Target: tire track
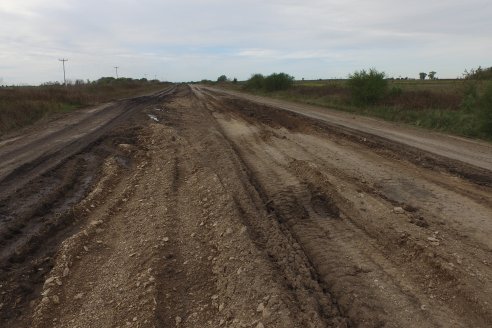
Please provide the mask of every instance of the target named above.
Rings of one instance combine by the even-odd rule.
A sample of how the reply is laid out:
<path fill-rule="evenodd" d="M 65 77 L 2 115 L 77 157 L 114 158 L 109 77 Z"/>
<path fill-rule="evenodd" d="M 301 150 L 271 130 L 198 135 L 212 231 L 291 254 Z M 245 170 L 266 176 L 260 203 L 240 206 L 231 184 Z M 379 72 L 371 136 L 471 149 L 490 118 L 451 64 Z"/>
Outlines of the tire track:
<path fill-rule="evenodd" d="M 486 300 L 491 289 L 483 290 L 479 300 L 471 295 L 480 288 L 476 281 L 461 277 L 464 272 L 450 266 L 448 252 L 437 255 L 428 248 L 428 241 L 422 235 L 419 227 L 407 231 L 394 224 L 405 217 L 392 212 L 395 203 L 366 187 L 355 174 L 365 174 L 356 168 L 348 175 L 326 164 L 305 138 L 303 143 L 297 141 L 300 137 L 285 132 L 284 128 L 303 131 L 299 121 L 288 124 L 285 117 L 279 120 L 264 117 L 270 115 L 265 108 L 257 108 L 246 103 L 237 107 L 214 96 L 208 107 L 214 106 L 213 113 L 224 129 L 225 133 L 251 171 L 257 185 L 261 185 L 267 198 L 265 203 L 275 213 L 301 246 L 324 282 L 341 306 L 342 313 L 348 316 L 354 325 L 375 326 L 427 326 L 466 326 L 471 322 L 484 328 L 490 320 L 490 309 Z M 463 283 L 467 286 L 455 293 L 455 286 Z M 481 276 L 491 269 L 481 265 Z M 453 237 L 444 235 L 439 238 L 429 237 L 433 241 Z M 462 317 L 466 312 L 468 322 L 463 322 Z M 487 258 L 486 252 L 475 259 Z M 255 116 L 260 117 L 262 121 L 255 121 Z M 461 238 L 454 231 L 454 238 Z M 250 115 L 256 109 L 258 114 Z M 266 140 L 262 135 L 271 136 Z M 416 210 L 407 206 L 411 212 Z M 278 122 L 287 124 L 278 126 Z"/>

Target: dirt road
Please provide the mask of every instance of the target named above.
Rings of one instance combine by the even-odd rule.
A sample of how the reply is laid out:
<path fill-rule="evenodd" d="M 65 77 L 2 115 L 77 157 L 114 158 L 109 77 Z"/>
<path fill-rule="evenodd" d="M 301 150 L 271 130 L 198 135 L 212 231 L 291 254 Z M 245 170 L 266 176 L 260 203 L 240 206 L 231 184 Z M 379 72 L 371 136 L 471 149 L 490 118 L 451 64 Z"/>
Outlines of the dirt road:
<path fill-rule="evenodd" d="M 410 149 L 415 148 L 421 151 L 425 151 L 434 155 L 441 156 L 445 159 L 452 159 L 487 170 L 492 170 L 492 147 L 490 143 L 438 133 L 433 133 L 425 130 L 362 116 L 357 116 L 342 112 L 319 107 L 299 104 L 258 96 L 222 89 L 206 88 L 207 90 L 237 97 L 268 106 L 272 106 L 319 120 L 337 129 L 361 136 L 365 135 L 379 138 L 388 142 L 392 141 L 399 144 L 403 144 Z"/>
<path fill-rule="evenodd" d="M 419 144 L 410 144 L 387 134 L 374 133 L 357 125 L 327 122 L 298 107 L 298 113 L 239 97 L 196 86 L 180 86 L 174 90 L 117 108 L 129 114 L 53 165 L 39 170 L 32 165 L 20 166 L 30 169 L 30 178 L 23 178 L 18 168 L 1 182 L 5 186 L 0 203 L 2 260 L 0 276 L 0 316 L 2 324 L 9 327 L 445 327 L 489 327 L 492 323 L 492 196 L 488 144 L 478 143 L 466 148 L 472 160 L 462 161 L 441 145 L 436 152 L 423 135 L 418 135 Z M 20 145 L 20 139 L 0 145 L 0 151 Z M 391 133 L 408 138 L 409 129 Z M 372 129 L 382 130 L 384 123 L 376 122 Z M 367 125 L 373 120 L 355 118 Z M 452 140 L 436 134 L 435 140 Z M 16 178 L 24 182 L 14 189 Z M 455 139 L 458 148 L 466 141 Z"/>

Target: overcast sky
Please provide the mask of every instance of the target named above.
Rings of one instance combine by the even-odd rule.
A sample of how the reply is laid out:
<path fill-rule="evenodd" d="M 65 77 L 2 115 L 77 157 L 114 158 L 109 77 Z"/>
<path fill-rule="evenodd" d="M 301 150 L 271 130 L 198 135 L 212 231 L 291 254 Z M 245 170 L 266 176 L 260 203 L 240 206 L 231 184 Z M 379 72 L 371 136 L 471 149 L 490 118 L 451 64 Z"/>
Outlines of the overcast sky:
<path fill-rule="evenodd" d="M 35 84 L 47 81 L 60 81 L 64 78 L 60 58 L 67 58 L 67 79 L 96 79 L 102 76 L 115 76 L 114 66 L 119 66 L 120 76 L 138 78 L 145 77 L 173 81 L 186 81 L 216 78 L 223 73 L 231 78 L 246 79 L 253 73 L 286 72 L 296 77 L 309 79 L 343 77 L 358 69 L 374 67 L 394 77 L 402 76 L 417 77 L 419 72 L 437 71 L 437 76 L 443 78 L 459 76 L 466 69 L 482 66 L 492 66 L 492 0 L 486 0 L 275 0 L 181 0 L 177 1 L 155 0 L 0 0 L 0 84 Z"/>

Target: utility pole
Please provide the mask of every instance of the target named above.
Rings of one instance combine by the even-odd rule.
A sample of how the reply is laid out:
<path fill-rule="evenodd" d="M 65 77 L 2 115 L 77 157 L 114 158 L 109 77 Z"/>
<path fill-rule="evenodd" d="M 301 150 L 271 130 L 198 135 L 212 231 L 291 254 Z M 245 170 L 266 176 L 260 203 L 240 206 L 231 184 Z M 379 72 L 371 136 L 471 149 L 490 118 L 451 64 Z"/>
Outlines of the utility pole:
<path fill-rule="evenodd" d="M 66 80 L 65 67 L 65 62 L 69 60 L 67 59 L 59 59 L 59 61 L 61 61 L 63 65 L 64 81 L 64 85 L 67 86 Z"/>
<path fill-rule="evenodd" d="M 116 78 L 118 79 L 119 78 L 118 75 L 118 68 L 120 67 L 116 66 L 114 67 L 116 71 Z"/>

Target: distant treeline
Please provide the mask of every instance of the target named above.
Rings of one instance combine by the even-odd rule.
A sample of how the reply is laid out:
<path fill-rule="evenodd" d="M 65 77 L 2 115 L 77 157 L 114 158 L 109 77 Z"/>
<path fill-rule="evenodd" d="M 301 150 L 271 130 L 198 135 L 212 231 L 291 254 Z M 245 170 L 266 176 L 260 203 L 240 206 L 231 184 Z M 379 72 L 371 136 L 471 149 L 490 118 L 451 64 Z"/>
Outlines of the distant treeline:
<path fill-rule="evenodd" d="M 138 79 L 128 78 L 120 77 L 122 78 L 106 77 L 102 77 L 94 81 L 78 79 L 74 80 L 67 80 L 67 85 L 71 86 L 84 85 L 90 85 L 88 84 L 97 85 L 136 85 L 144 83 L 159 83 L 159 80 L 149 80 L 145 78 Z M 64 84 L 57 81 L 53 82 L 46 82 L 41 84 L 41 86 L 60 86 Z"/>

